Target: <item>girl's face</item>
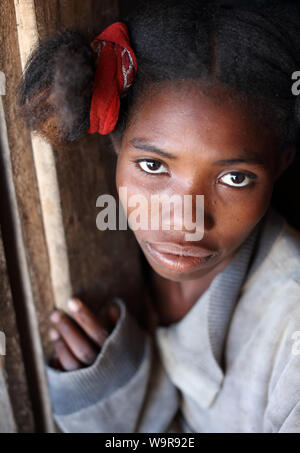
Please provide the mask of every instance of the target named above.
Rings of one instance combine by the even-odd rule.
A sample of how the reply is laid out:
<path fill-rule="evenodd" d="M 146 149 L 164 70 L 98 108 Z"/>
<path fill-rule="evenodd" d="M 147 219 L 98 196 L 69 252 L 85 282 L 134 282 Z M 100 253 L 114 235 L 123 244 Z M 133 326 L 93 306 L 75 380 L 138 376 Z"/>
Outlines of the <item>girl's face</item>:
<path fill-rule="evenodd" d="M 204 195 L 204 234 L 201 240 L 185 241 L 185 234 L 193 231 L 185 229 L 183 218 L 181 231 L 174 228 L 181 222 L 176 211 L 171 209 L 171 230 L 146 228 L 134 231 L 135 236 L 152 268 L 160 275 L 168 279 L 179 281 L 201 278 L 231 258 L 268 209 L 277 170 L 277 157 L 280 141 L 266 120 L 266 115 L 258 115 L 258 108 L 254 114 L 249 105 L 232 99 L 227 91 L 221 87 L 211 89 L 209 96 L 204 94 L 197 83 L 191 82 L 162 84 L 146 96 L 136 109 L 131 122 L 123 136 L 122 142 L 117 150 L 118 156 L 116 182 L 119 195 L 121 187 L 127 187 L 127 201 L 133 195 L 142 195 L 149 203 L 139 206 L 140 217 L 151 219 L 151 195 L 167 196 L 178 195 L 182 197 L 189 194 L 193 196 L 192 219 L 196 220 L 196 195 Z M 190 256 L 182 256 L 177 250 L 176 244 L 195 247 L 188 250 Z M 128 215 L 137 208 L 127 204 Z"/>

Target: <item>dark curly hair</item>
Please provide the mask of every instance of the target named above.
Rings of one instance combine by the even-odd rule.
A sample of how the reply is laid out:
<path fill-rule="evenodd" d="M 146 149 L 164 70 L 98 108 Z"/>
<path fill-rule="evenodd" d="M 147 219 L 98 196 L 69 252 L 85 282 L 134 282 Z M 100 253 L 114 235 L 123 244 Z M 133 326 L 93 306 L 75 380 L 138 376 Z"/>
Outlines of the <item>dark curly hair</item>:
<path fill-rule="evenodd" d="M 128 27 L 131 43 L 138 59 L 138 72 L 133 85 L 122 99 L 118 122 L 112 134 L 120 139 L 128 123 L 132 109 L 140 96 L 151 84 L 179 79 L 196 79 L 208 85 L 219 82 L 237 92 L 262 101 L 275 118 L 277 127 L 281 131 L 283 143 L 296 142 L 300 113 L 300 101 L 292 93 L 292 73 L 300 68 L 300 26 L 298 9 L 294 2 L 262 1 L 252 1 L 248 6 L 245 1 L 165 0 L 149 0 L 140 4 L 124 21 Z M 39 44 L 28 61 L 19 89 L 19 104 L 21 113 L 31 129 L 36 130 L 54 144 L 74 142 L 86 134 L 89 126 L 89 114 L 95 70 L 95 58 L 88 39 L 76 31 L 62 30 Z"/>

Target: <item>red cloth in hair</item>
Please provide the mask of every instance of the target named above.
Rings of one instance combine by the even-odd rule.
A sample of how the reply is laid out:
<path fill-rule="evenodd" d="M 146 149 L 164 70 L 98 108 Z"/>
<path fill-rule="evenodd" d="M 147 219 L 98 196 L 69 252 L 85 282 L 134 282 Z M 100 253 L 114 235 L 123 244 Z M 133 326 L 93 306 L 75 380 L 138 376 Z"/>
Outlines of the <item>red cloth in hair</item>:
<path fill-rule="evenodd" d="M 124 94 L 133 82 L 137 69 L 137 63 L 135 54 L 130 46 L 127 26 L 121 22 L 115 22 L 104 30 L 101 34 L 96 37 L 91 44 L 92 48 L 98 54 L 97 61 L 97 66 L 94 83 L 90 113 L 90 127 L 87 133 L 93 133 L 97 132 L 104 135 L 110 133 L 114 128 L 118 120 L 120 105 L 120 96 Z"/>

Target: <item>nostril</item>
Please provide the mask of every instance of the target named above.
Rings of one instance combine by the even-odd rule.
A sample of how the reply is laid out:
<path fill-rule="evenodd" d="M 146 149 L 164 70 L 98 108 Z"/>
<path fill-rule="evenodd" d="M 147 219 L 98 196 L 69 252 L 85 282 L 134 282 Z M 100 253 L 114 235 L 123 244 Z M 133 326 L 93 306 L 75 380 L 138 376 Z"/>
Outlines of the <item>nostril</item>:
<path fill-rule="evenodd" d="M 210 230 L 214 227 L 215 223 L 215 221 L 213 215 L 209 213 L 205 213 L 204 218 L 204 226 L 205 230 Z"/>

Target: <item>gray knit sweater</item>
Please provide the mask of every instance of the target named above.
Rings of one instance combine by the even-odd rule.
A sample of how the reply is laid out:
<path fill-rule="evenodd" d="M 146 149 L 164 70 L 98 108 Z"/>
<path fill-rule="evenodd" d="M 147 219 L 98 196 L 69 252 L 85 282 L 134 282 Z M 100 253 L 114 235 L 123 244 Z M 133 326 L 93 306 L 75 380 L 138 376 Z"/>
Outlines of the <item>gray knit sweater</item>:
<path fill-rule="evenodd" d="M 94 364 L 87 368 L 70 372 L 61 372 L 47 367 L 49 388 L 56 421 L 63 432 L 125 433 L 230 432 L 255 433 L 300 432 L 300 349 L 295 342 L 300 331 L 300 233 L 295 230 L 271 207 L 226 268 L 216 276 L 209 287 L 181 320 L 166 327 L 157 327 L 153 337 L 139 327 L 120 298 L 115 298 L 121 309 L 120 319 L 105 343 Z"/>

